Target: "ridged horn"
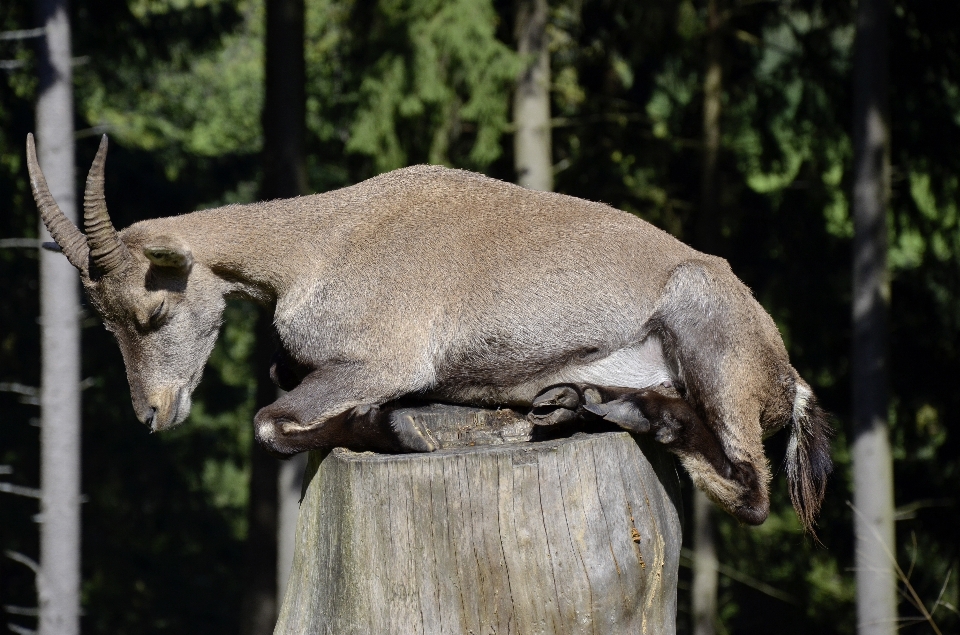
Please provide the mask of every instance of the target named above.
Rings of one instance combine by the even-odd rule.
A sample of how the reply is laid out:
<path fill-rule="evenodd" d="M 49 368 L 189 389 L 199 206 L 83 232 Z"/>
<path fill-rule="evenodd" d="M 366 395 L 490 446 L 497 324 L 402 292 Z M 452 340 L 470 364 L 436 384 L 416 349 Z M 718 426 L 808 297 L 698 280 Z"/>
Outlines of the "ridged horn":
<path fill-rule="evenodd" d="M 70 263 L 79 270 L 86 272 L 88 265 L 89 250 L 85 236 L 61 210 L 50 192 L 44 176 L 37 160 L 33 133 L 28 133 L 26 144 L 27 163 L 32 193 L 42 220 L 47 229 Z"/>
<path fill-rule="evenodd" d="M 104 192 L 104 169 L 108 143 L 105 133 L 87 176 L 84 194 L 84 228 L 91 259 L 102 273 L 106 274 L 121 267 L 132 258 L 125 245 L 121 240 L 108 215 Z"/>

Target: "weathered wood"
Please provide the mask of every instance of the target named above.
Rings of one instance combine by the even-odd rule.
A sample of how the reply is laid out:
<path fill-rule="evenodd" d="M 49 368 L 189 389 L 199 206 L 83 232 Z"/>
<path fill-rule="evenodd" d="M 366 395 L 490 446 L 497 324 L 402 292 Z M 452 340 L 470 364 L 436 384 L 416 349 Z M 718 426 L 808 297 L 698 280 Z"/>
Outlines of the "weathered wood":
<path fill-rule="evenodd" d="M 413 421 L 413 425 L 441 449 L 469 447 L 523 442 L 533 440 L 536 431 L 534 425 L 522 414 L 507 408 L 493 410 L 449 404 L 431 404 L 398 409 L 393 412 L 393 417 L 398 418 L 408 417 Z"/>
<path fill-rule="evenodd" d="M 430 454 L 386 455 L 335 450 L 311 455 L 298 528 L 295 560 L 275 634 L 435 634 L 674 633 L 677 575 L 681 540 L 679 490 L 673 459 L 658 446 L 619 432 L 548 441 L 441 450 Z"/>

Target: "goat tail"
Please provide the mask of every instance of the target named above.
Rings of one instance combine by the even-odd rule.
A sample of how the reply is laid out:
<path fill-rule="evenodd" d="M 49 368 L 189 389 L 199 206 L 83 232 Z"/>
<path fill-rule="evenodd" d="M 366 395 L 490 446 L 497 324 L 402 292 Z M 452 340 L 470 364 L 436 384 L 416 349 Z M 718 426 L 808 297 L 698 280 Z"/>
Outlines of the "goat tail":
<path fill-rule="evenodd" d="M 798 376 L 791 420 L 792 427 L 786 457 L 786 470 L 791 500 L 805 531 L 816 537 L 814 525 L 824 497 L 827 479 L 833 468 L 830 452 L 830 439 L 834 433 L 829 423 L 829 415 L 818 404 L 809 386 Z"/>

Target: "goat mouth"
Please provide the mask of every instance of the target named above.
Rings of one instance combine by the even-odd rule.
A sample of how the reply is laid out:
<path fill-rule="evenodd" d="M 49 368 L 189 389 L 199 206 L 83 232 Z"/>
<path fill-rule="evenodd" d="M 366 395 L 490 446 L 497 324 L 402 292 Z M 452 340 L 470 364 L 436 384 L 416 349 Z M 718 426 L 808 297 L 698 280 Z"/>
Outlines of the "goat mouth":
<path fill-rule="evenodd" d="M 192 390 L 185 388 L 181 388 L 176 392 L 175 409 L 171 421 L 174 426 L 179 425 L 188 417 L 191 410 L 192 402 Z"/>
<path fill-rule="evenodd" d="M 190 394 L 182 388 L 169 392 L 158 406 L 151 407 L 151 411 L 147 416 L 144 421 L 150 428 L 152 432 L 159 432 L 176 427 L 188 416 L 190 409 Z"/>

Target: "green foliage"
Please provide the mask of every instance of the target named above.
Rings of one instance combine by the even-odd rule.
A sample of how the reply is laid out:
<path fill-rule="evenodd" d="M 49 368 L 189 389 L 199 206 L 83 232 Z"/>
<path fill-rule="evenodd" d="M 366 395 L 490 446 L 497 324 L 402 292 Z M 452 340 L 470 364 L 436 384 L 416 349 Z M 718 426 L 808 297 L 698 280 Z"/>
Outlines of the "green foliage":
<path fill-rule="evenodd" d="M 854 28 L 852 3 L 800 0 L 789 3 L 729 2 L 724 29 L 722 140 L 714 251 L 727 259 L 777 321 L 797 369 L 812 382 L 823 404 L 836 414 L 835 464 L 819 531 L 824 548 L 801 535 L 780 473 L 773 480 L 773 515 L 763 527 L 747 529 L 720 518 L 720 560 L 740 577 L 721 577 L 722 620 L 727 633 L 854 633 L 849 457 L 850 238 L 850 77 Z M 85 398 L 84 491 L 85 632 L 236 632 L 253 386 L 249 363 L 254 315 L 250 306 L 232 305 L 188 424 L 171 434 L 152 436 L 135 423 L 117 348 L 92 315 L 84 321 L 84 375 L 96 378 Z M 960 366 L 960 153 L 960 5 L 894 2 L 891 51 L 893 187 L 889 219 L 892 286 L 891 383 L 898 513 L 898 558 L 928 606 L 939 595 L 958 607 L 960 463 L 960 393 L 952 386 Z M 263 2 L 259 0 L 78 0 L 73 3 L 74 54 L 89 61 L 75 67 L 79 167 L 87 165 L 103 128 L 112 136 L 106 193 L 117 225 L 256 197 L 261 136 Z M 510 93 L 519 62 L 512 50 L 512 3 L 460 0 L 310 0 L 306 31 L 309 179 L 317 191 L 339 187 L 406 163 L 431 162 L 472 168 L 511 180 Z M 630 210 L 697 246 L 706 16 L 703 3 L 689 0 L 558 0 L 549 7 L 557 190 Z M 36 89 L 34 53 L 29 43 L 1 41 L 0 60 L 23 60 L 24 67 L 0 71 L 0 238 L 36 235 L 36 220 L 21 156 Z M 27 316 L 37 315 L 35 252 L 0 248 L 0 382 L 37 383 L 38 328 Z M 0 391 L 0 464 L 13 466 L 12 482 L 34 486 L 38 481 L 36 410 L 17 395 Z M 0 495 L 0 547 L 36 555 L 35 502 Z M 31 574 L 18 564 L 0 560 L 0 604 L 32 605 Z M 0 4 L 0 30 L 31 27 L 32 3 L 13 0 Z M 958 616 L 943 604 L 934 613 L 945 633 L 958 630 Z M 786 441 L 781 434 L 767 441 L 774 468 L 781 464 Z M 681 632 L 690 625 L 681 594 Z"/>
<path fill-rule="evenodd" d="M 148 81 L 144 82 L 135 66 L 116 73 L 126 84 L 124 91 L 105 81 L 96 72 L 84 73 L 80 98 L 88 122 L 106 129 L 122 144 L 158 153 L 163 157 L 168 178 L 174 181 L 180 170 L 186 166 L 184 154 L 205 157 L 257 153 L 261 146 L 260 115 L 263 98 L 262 4 L 251 0 L 239 0 L 233 8 L 243 19 L 236 30 L 215 36 L 217 46 L 189 57 L 181 56 L 156 63 Z M 149 2 L 144 0 L 131 6 L 131 13 L 141 20 L 194 6 L 207 6 L 210 2 Z"/>
<path fill-rule="evenodd" d="M 354 45 L 366 51 L 378 51 L 376 55 L 365 54 L 368 71 L 360 82 L 356 117 L 349 128 L 350 134 L 345 150 L 371 156 L 377 171 L 386 171 L 418 161 L 443 164 L 457 163 L 483 169 L 500 155 L 500 135 L 506 127 L 510 87 L 520 67 L 515 53 L 496 38 L 497 17 L 489 2 L 473 0 L 422 0 L 415 2 L 381 0 L 372 8 L 357 6 L 353 23 L 357 27 L 361 19 L 368 24 L 364 30 L 357 29 Z M 469 149 L 465 155 L 454 146 L 461 137 L 468 137 Z"/>

